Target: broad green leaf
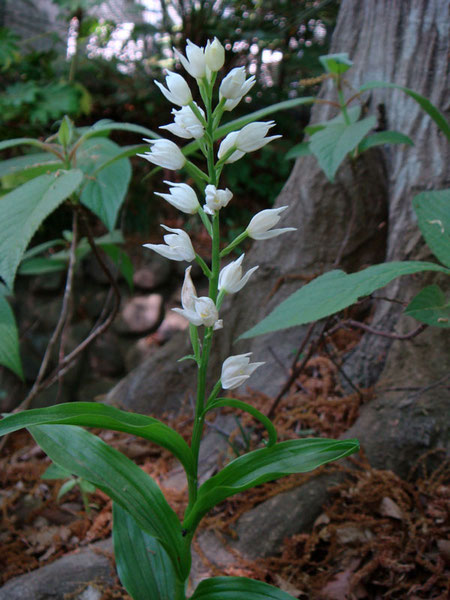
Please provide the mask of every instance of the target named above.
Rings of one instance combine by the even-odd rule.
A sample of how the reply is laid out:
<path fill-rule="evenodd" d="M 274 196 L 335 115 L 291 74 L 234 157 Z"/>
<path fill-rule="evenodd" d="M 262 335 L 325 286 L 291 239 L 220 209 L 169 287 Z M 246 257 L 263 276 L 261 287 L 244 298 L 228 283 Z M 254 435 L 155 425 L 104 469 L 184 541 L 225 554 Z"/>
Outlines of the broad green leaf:
<path fill-rule="evenodd" d="M 359 90 L 361 92 L 377 88 L 388 88 L 399 89 L 414 99 L 421 107 L 435 122 L 448 139 L 450 139 L 450 126 L 444 115 L 440 112 L 438 108 L 427 99 L 416 92 L 406 87 L 392 83 L 377 81 L 372 81 L 361 86 Z"/>
<path fill-rule="evenodd" d="M 122 274 L 128 285 L 131 291 L 133 290 L 133 265 L 129 257 L 123 250 L 116 246 L 112 244 L 100 244 L 103 250 L 111 259 L 117 266 Z"/>
<path fill-rule="evenodd" d="M 190 559 L 186 552 L 178 517 L 168 504 L 157 484 L 141 469 L 121 453 L 110 447 L 99 438 L 81 428 L 68 425 L 33 425 L 29 430 L 34 439 L 54 463 L 87 480 L 107 494 L 110 498 L 130 513 L 142 529 L 159 540 L 171 558 L 174 568 L 181 580 L 189 573 Z"/>
<path fill-rule="evenodd" d="M 23 373 L 19 350 L 19 340 L 18 331 L 15 319 L 14 314 L 5 296 L 6 291 L 0 293 L 0 365 L 6 367 L 12 371 L 23 380 Z M 3 290 L 5 288 L 0 284 Z"/>
<path fill-rule="evenodd" d="M 117 570 L 121 583 L 134 600 L 173 600 L 175 596 L 175 576 L 170 559 L 162 546 L 155 537 L 149 535 L 139 527 L 131 515 L 117 504 L 113 502 L 113 533 L 114 551 Z"/>
<path fill-rule="evenodd" d="M 107 138 L 94 138 L 85 142 L 77 154 L 77 164 L 87 176 L 87 182 L 82 191 L 80 201 L 99 217 L 109 230 L 114 229 L 118 214 L 125 198 L 131 176 L 131 168 L 129 160 L 124 158 L 99 171 L 94 175 L 99 166 L 119 154 L 121 150 L 119 146 Z"/>
<path fill-rule="evenodd" d="M 25 250 L 33 235 L 44 219 L 78 188 L 82 181 L 83 175 L 79 168 L 68 171 L 60 171 L 54 174 L 42 175 L 30 181 L 6 195 L 0 199 L 0 275 L 11 289 L 16 271 Z"/>
<path fill-rule="evenodd" d="M 382 131 L 369 135 L 362 140 L 358 147 L 359 154 L 363 152 L 374 146 L 388 144 L 404 144 L 412 146 L 414 145 L 413 141 L 407 136 L 399 132 L 395 131 Z"/>
<path fill-rule="evenodd" d="M 413 206 L 417 215 L 419 227 L 428 245 L 436 257 L 445 265 L 450 267 L 450 189 L 423 192 L 415 196 L 413 200 Z"/>
<path fill-rule="evenodd" d="M 436 284 L 425 287 L 418 293 L 405 309 L 405 314 L 419 321 L 428 325 L 447 328 L 450 328 L 450 301 L 447 301 L 443 292 Z"/>
<path fill-rule="evenodd" d="M 331 73 L 336 75 L 340 75 L 344 73 L 352 67 L 353 63 L 349 58 L 347 53 L 339 53 L 335 54 L 331 54 L 320 56 L 319 60 L 323 67 L 326 72 Z"/>
<path fill-rule="evenodd" d="M 220 407 L 228 406 L 242 410 L 252 415 L 256 419 L 260 421 L 267 430 L 269 437 L 268 446 L 271 446 L 275 444 L 277 440 L 277 433 L 273 424 L 269 418 L 264 415 L 254 407 L 249 404 L 239 400 L 231 398 L 219 398 L 211 403 L 206 407 L 205 413 Z"/>
<path fill-rule="evenodd" d="M 321 438 L 288 440 L 269 447 L 255 450 L 237 458 L 230 463 L 218 473 L 209 479 L 199 488 L 197 500 L 188 515 L 183 525 L 188 531 L 192 531 L 204 515 L 213 507 L 227 498 L 245 490 L 290 474 L 307 472 L 329 462 L 334 461 L 359 451 L 359 442 L 355 440 L 336 440 Z"/>
<path fill-rule="evenodd" d="M 293 596 L 275 587 L 263 582 L 243 577 L 214 577 L 200 582 L 190 600 L 296 600 Z"/>
<path fill-rule="evenodd" d="M 190 448 L 181 436 L 169 427 L 156 419 L 147 416 L 120 410 L 111 406 L 90 402 L 75 402 L 60 404 L 40 409 L 33 409 L 10 415 L 0 421 L 0 436 L 22 428 L 37 425 L 75 425 L 89 427 L 100 427 L 124 432 L 141 437 L 157 444 L 167 449 L 178 458 L 188 473 L 192 474 L 194 470 L 194 463 Z"/>
<path fill-rule="evenodd" d="M 320 166 L 330 181 L 334 181 L 334 176 L 337 170 L 349 152 L 355 149 L 367 133 L 376 126 L 376 118 L 372 116 L 348 125 L 343 123 L 328 124 L 321 130 L 312 135 L 310 141 L 310 148 L 312 152 L 316 157 Z"/>
<path fill-rule="evenodd" d="M 372 266 L 353 274 L 347 274 L 340 270 L 334 270 L 318 277 L 308 284 L 302 287 L 277 306 L 268 316 L 255 326 L 241 335 L 239 339 L 249 338 L 318 320 L 338 312 L 355 303 L 358 299 L 369 295 L 375 290 L 385 286 L 396 277 L 426 271 L 437 271 L 450 273 L 447 269 L 437 264 L 419 261 L 391 262 Z"/>
<path fill-rule="evenodd" d="M 323 129 L 327 126 L 333 124 L 345 124 L 346 122 L 343 112 L 339 112 L 335 117 L 327 121 L 319 122 L 305 127 L 305 132 L 309 135 L 313 135 L 314 133 Z M 351 124 L 356 123 L 361 115 L 361 106 L 359 105 L 347 108 L 347 117 Z"/>
<path fill-rule="evenodd" d="M 285 158 L 286 160 L 295 159 L 302 156 L 311 155 L 312 153 L 308 142 L 301 142 L 293 147 L 286 153 Z"/>

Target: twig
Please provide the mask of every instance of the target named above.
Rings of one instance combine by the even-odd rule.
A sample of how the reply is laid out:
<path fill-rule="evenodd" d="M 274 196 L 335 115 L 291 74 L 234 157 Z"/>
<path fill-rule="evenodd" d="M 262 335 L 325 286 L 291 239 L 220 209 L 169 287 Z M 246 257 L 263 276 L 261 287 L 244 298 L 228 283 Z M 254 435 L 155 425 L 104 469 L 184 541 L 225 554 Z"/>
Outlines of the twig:
<path fill-rule="evenodd" d="M 72 237 L 70 249 L 68 269 L 66 279 L 66 283 L 61 310 L 58 322 L 47 346 L 36 380 L 27 396 L 19 406 L 13 412 L 19 412 L 28 408 L 33 400 L 42 388 L 42 385 L 54 346 L 64 329 L 67 319 L 69 311 L 73 288 L 74 269 L 76 260 L 76 248 L 78 236 L 78 214 L 74 210 L 72 221 Z"/>
<path fill-rule="evenodd" d="M 297 362 L 299 358 L 309 341 L 317 322 L 312 322 L 309 326 L 304 338 L 295 356 L 291 366 L 291 374 L 272 403 L 267 413 L 267 418 L 272 418 L 279 403 L 283 397 L 287 392 L 310 357 L 312 353 L 313 344 L 310 348 L 307 354 L 300 365 L 297 367 Z"/>
<path fill-rule="evenodd" d="M 424 393 L 436 387 L 440 386 L 440 384 L 450 378 L 450 371 L 438 380 L 428 385 L 421 388 L 415 393 L 411 395 L 411 396 L 407 399 L 412 400 L 418 397 Z"/>
<path fill-rule="evenodd" d="M 324 350 L 331 361 L 337 369 L 340 374 L 355 391 L 358 395 L 360 399 L 363 399 L 363 394 L 357 385 L 354 384 L 350 378 L 345 372 L 340 364 L 336 361 L 334 357 L 336 353 L 335 354 L 334 348 L 331 352 L 329 349 L 325 339 L 323 345 Z"/>

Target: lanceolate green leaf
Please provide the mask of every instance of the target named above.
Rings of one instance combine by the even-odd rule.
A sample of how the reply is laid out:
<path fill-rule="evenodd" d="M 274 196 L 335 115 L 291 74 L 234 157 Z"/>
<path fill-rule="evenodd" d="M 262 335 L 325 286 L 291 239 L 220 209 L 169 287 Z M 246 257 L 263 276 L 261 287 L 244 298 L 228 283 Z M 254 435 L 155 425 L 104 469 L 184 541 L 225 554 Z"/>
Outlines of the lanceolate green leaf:
<path fill-rule="evenodd" d="M 399 132 L 395 131 L 382 131 L 366 136 L 360 143 L 357 150 L 361 153 L 367 150 L 372 147 L 380 145 L 391 144 L 404 144 L 412 146 L 414 145 L 413 141 L 407 136 Z"/>
<path fill-rule="evenodd" d="M 349 152 L 355 149 L 367 133 L 376 126 L 376 118 L 372 116 L 350 124 L 340 123 L 328 124 L 322 129 L 311 136 L 310 145 L 311 152 L 316 156 L 320 166 L 330 181 L 334 181 L 334 176 L 338 168 Z"/>
<path fill-rule="evenodd" d="M 228 406 L 242 410 L 252 415 L 253 417 L 261 422 L 268 432 L 269 438 L 268 446 L 271 446 L 275 444 L 277 440 L 277 433 L 275 428 L 270 419 L 264 415 L 254 407 L 249 404 L 239 400 L 231 398 L 219 398 L 207 406 L 205 412 L 208 412 L 217 408 Z"/>
<path fill-rule="evenodd" d="M 159 540 L 165 548 L 180 579 L 184 579 L 189 572 L 190 558 L 186 552 L 178 517 L 168 504 L 156 483 L 129 459 L 116 450 L 110 447 L 99 438 L 81 428 L 68 425 L 37 425 L 28 428 L 31 434 L 39 445 L 53 462 L 77 476 L 85 479 L 103 491 L 123 508 L 128 511 L 142 529 Z"/>
<path fill-rule="evenodd" d="M 0 436 L 23 428 L 35 425 L 74 425 L 90 427 L 101 427 L 117 431 L 121 431 L 147 439 L 167 449 L 174 454 L 183 465 L 188 473 L 192 474 L 194 470 L 193 458 L 190 448 L 179 434 L 163 423 L 151 417 L 119 410 L 111 406 L 90 402 L 75 402 L 56 405 L 40 409 L 33 409 L 10 415 L 0 421 Z"/>
<path fill-rule="evenodd" d="M 372 81 L 361 86 L 359 91 L 362 92 L 372 89 L 379 88 L 388 88 L 399 89 L 414 99 L 421 107 L 435 122 L 440 129 L 441 129 L 448 139 L 450 139 L 450 126 L 444 115 L 440 112 L 438 108 L 432 104 L 429 100 L 416 92 L 406 87 L 392 83 L 377 81 Z"/>
<path fill-rule="evenodd" d="M 78 188 L 81 183 L 83 175 L 79 168 L 68 171 L 59 171 L 53 174 L 42 175 L 28 182 L 1 198 L 0 207 L 0 275 L 11 289 L 16 271 L 25 250 L 33 235 L 44 219 Z"/>
<path fill-rule="evenodd" d="M 87 182 L 83 189 L 81 196 L 81 202 L 96 214 L 110 230 L 114 229 L 119 211 L 125 198 L 131 176 L 131 167 L 128 159 L 124 158 L 99 171 L 94 175 L 99 166 L 119 154 L 121 150 L 119 146 L 107 138 L 94 138 L 85 142 L 77 155 L 77 163 L 87 176 Z"/>
<path fill-rule="evenodd" d="M 359 442 L 355 440 L 336 440 L 320 438 L 283 441 L 270 447 L 256 450 L 239 457 L 230 463 L 223 469 L 204 483 L 199 489 L 197 500 L 188 515 L 183 526 L 191 532 L 203 516 L 214 506 L 230 496 L 261 484 L 289 474 L 308 472 L 324 464 L 347 456 L 359 450 Z"/>
<path fill-rule="evenodd" d="M 6 288 L 0 283 L 0 365 L 6 367 L 14 372 L 19 377 L 23 380 L 23 373 L 19 350 L 19 340 L 18 331 L 15 319 L 14 314 L 5 296 L 7 292 Z"/>
<path fill-rule="evenodd" d="M 116 130 L 127 131 L 140 134 L 153 139 L 157 139 L 161 137 L 160 135 L 145 127 L 139 125 L 128 123 L 119 123 L 106 120 L 102 120 L 92 126 L 82 135 L 82 139 L 85 140 L 98 135 L 98 134 Z"/>
<path fill-rule="evenodd" d="M 20 145 L 28 145 L 35 146 L 40 148 L 44 148 L 45 144 L 33 138 L 15 138 L 17 139 L 6 140 L 0 143 L 0 151 L 8 148 Z"/>
<path fill-rule="evenodd" d="M 175 574 L 170 559 L 162 546 L 157 539 L 149 535 L 139 527 L 131 515 L 117 504 L 113 502 L 113 533 L 114 551 L 118 575 L 123 586 L 134 600 L 173 600 L 175 596 Z"/>
<path fill-rule="evenodd" d="M 450 274 L 449 270 L 437 264 L 418 261 L 394 262 L 379 264 L 349 275 L 340 270 L 334 270 L 324 274 L 298 290 L 277 306 L 268 316 L 255 326 L 241 335 L 240 339 L 249 338 L 318 320 L 340 311 L 356 302 L 359 298 L 370 295 L 374 290 L 381 288 L 397 277 L 424 271 L 438 271 Z"/>
<path fill-rule="evenodd" d="M 425 324 L 433 326 L 448 328 L 450 327 L 450 301 L 447 301 L 444 292 L 436 285 L 430 285 L 420 291 L 409 304 L 405 310 L 405 314 L 412 317 Z"/>
<path fill-rule="evenodd" d="M 230 132 L 240 129 L 247 124 L 266 117 L 281 110 L 288 110 L 304 104 L 311 104 L 315 101 L 315 97 L 303 97 L 277 103 L 259 110 L 229 122 L 222 125 L 214 131 L 214 140 L 216 140 L 226 136 Z M 183 152 L 187 157 L 200 148 L 198 140 L 197 139 L 182 148 Z"/>
<path fill-rule="evenodd" d="M 413 206 L 417 215 L 419 227 L 428 245 L 436 257 L 445 265 L 450 267 L 450 189 L 423 192 L 415 196 L 413 200 Z"/>
<path fill-rule="evenodd" d="M 149 145 L 148 143 L 144 145 L 137 145 L 122 147 L 122 151 L 102 164 L 94 170 L 94 175 L 118 161 L 118 160 L 134 156 L 139 153 L 143 153 L 149 150 Z"/>
<path fill-rule="evenodd" d="M 243 577 L 215 577 L 201 581 L 190 600 L 295 600 L 294 597 L 287 593 L 266 583 Z"/>

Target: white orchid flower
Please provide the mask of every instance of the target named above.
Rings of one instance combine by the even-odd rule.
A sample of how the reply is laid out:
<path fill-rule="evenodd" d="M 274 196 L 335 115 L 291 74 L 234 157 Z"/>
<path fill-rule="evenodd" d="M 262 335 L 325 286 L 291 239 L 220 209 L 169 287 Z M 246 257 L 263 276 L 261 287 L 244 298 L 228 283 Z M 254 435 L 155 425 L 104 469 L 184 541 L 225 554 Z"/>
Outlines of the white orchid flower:
<path fill-rule="evenodd" d="M 170 204 L 179 210 L 187 214 L 196 214 L 200 207 L 196 194 L 193 188 L 187 184 L 183 183 L 177 183 L 166 181 L 163 182 L 170 186 L 170 194 L 154 192 L 155 194 L 163 198 Z"/>
<path fill-rule="evenodd" d="M 233 196 L 232 192 L 227 188 L 225 190 L 221 189 L 217 189 L 215 185 L 210 184 L 205 187 L 205 199 L 206 203 L 204 206 L 204 211 L 208 214 L 213 216 L 215 213 L 217 211 L 224 207 L 226 207 Z"/>
<path fill-rule="evenodd" d="M 268 122 L 252 122 L 245 126 L 239 131 L 235 141 L 236 148 L 243 152 L 249 152 L 257 150 L 261 148 L 271 141 L 278 138 L 283 137 L 280 135 L 276 135 L 269 137 L 265 137 L 270 129 L 276 124 L 273 120 Z"/>
<path fill-rule="evenodd" d="M 245 255 L 243 253 L 239 258 L 226 266 L 221 270 L 219 274 L 218 287 L 219 291 L 223 291 L 232 294 L 241 290 L 248 281 L 251 276 L 258 268 L 258 265 L 248 270 L 244 276 L 242 276 L 242 263 Z"/>
<path fill-rule="evenodd" d="M 185 277 L 182 288 L 181 297 L 182 309 L 174 308 L 172 310 L 182 315 L 191 323 L 197 326 L 203 325 L 207 327 L 211 327 L 215 330 L 219 329 L 223 327 L 223 322 L 218 317 L 218 310 L 213 300 L 208 297 L 197 297 L 195 287 L 190 276 L 191 267 L 188 267 L 185 272 Z"/>
<path fill-rule="evenodd" d="M 205 48 L 205 59 L 207 67 L 213 72 L 217 72 L 223 67 L 225 60 L 225 51 L 223 46 L 217 38 L 216 36 L 212 43 L 208 40 L 207 44 Z"/>
<path fill-rule="evenodd" d="M 207 73 L 207 66 L 204 48 L 200 47 L 188 40 L 187 39 L 186 53 L 186 57 L 181 54 L 178 50 L 174 48 L 175 53 L 185 69 L 191 76 L 197 79 L 203 78 Z"/>
<path fill-rule="evenodd" d="M 226 100 L 224 108 L 227 112 L 233 110 L 242 99 L 250 90 L 256 82 L 254 75 L 246 80 L 245 67 L 238 67 L 231 70 L 229 74 L 222 80 L 219 90 L 220 99 L 225 98 Z"/>
<path fill-rule="evenodd" d="M 160 89 L 163 94 L 170 102 L 179 106 L 187 106 L 192 100 L 192 93 L 185 79 L 179 74 L 167 70 L 168 75 L 165 78 L 167 89 L 159 82 L 155 80 L 154 82 Z"/>
<path fill-rule="evenodd" d="M 186 158 L 176 144 L 170 140 L 164 139 L 150 140 L 152 139 L 143 139 L 151 144 L 150 151 L 143 154 L 136 154 L 139 156 L 158 166 L 172 170 L 176 170 L 182 168 L 186 162 Z"/>
<path fill-rule="evenodd" d="M 238 387 L 247 380 L 256 369 L 266 363 L 262 362 L 250 363 L 251 352 L 245 354 L 230 356 L 224 362 L 222 366 L 221 381 L 223 389 L 233 389 Z"/>
<path fill-rule="evenodd" d="M 259 212 L 252 218 L 246 229 L 248 236 L 256 240 L 263 240 L 275 237 L 286 232 L 293 231 L 297 229 L 292 227 L 276 229 L 271 229 L 280 219 L 280 213 L 289 207 L 287 206 L 283 206 L 275 209 L 267 209 Z"/>
<path fill-rule="evenodd" d="M 218 154 L 219 159 L 226 155 L 231 149 L 236 148 L 236 139 L 239 133 L 240 132 L 231 132 L 223 139 L 219 147 Z M 232 163 L 238 160 L 246 153 L 236 149 L 237 150 L 228 157 L 225 163 Z"/>
<path fill-rule="evenodd" d="M 177 136 L 185 139 L 189 139 L 193 138 L 198 139 L 204 136 L 204 128 L 201 122 L 197 117 L 189 106 L 184 106 L 178 110 L 174 109 L 171 111 L 174 116 L 174 123 L 162 126 L 160 126 L 161 129 L 165 129 Z M 204 111 L 196 105 L 201 115 L 204 117 Z"/>
<path fill-rule="evenodd" d="M 171 260 L 192 262 L 195 258 L 195 252 L 188 234 L 181 229 L 173 229 L 162 224 L 161 225 L 164 229 L 172 233 L 164 236 L 165 244 L 144 244 L 144 246 Z"/>

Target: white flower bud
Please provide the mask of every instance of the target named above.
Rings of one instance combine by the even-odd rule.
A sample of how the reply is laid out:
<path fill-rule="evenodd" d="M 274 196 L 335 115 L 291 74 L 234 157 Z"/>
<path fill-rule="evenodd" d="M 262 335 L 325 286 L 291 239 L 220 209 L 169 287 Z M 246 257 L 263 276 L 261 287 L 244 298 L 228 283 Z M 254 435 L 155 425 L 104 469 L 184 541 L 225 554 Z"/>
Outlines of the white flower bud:
<path fill-rule="evenodd" d="M 213 72 L 219 71 L 223 67 L 225 60 L 225 52 L 224 48 L 216 36 L 212 43 L 208 40 L 205 50 L 205 58 L 207 67 Z"/>
<path fill-rule="evenodd" d="M 252 268 L 242 277 L 242 262 L 245 256 L 243 253 L 239 258 L 226 266 L 220 271 L 218 283 L 218 289 L 227 293 L 233 294 L 241 290 L 248 281 L 250 277 L 258 268 L 258 265 Z"/>
<path fill-rule="evenodd" d="M 169 194 L 155 192 L 155 194 L 163 198 L 170 204 L 179 210 L 187 214 L 196 214 L 200 207 L 194 188 L 184 183 L 175 183 L 167 181 L 163 182 L 171 186 Z"/>
<path fill-rule="evenodd" d="M 245 126 L 239 131 L 235 141 L 236 148 L 243 152 L 250 152 L 261 148 L 271 141 L 282 136 L 278 135 L 269 137 L 265 137 L 270 128 L 272 128 L 275 124 L 274 120 L 267 122 L 252 122 Z"/>
<path fill-rule="evenodd" d="M 218 154 L 218 158 L 221 159 L 229 151 L 233 148 L 236 148 L 236 139 L 239 132 L 231 132 L 223 139 L 219 147 Z M 232 163 L 240 159 L 246 153 L 239 150 L 236 150 L 224 163 Z"/>
<path fill-rule="evenodd" d="M 136 154 L 139 156 L 158 166 L 172 170 L 176 170 L 182 168 L 186 162 L 186 158 L 176 144 L 169 140 L 163 139 L 153 140 L 143 139 L 151 144 L 150 152 L 146 152 L 145 154 Z"/>
<path fill-rule="evenodd" d="M 164 236 L 165 244 L 144 244 L 144 246 L 171 260 L 192 262 L 195 258 L 195 253 L 190 239 L 187 233 L 180 229 L 173 229 L 164 225 L 160 225 L 166 230 L 173 233 Z"/>
<path fill-rule="evenodd" d="M 247 234 L 253 239 L 258 240 L 262 240 L 272 238 L 289 231 L 294 231 L 297 229 L 292 227 L 276 229 L 271 229 L 280 219 L 280 213 L 289 207 L 287 206 L 283 206 L 275 209 L 267 209 L 259 212 L 252 218 L 246 230 Z"/>
<path fill-rule="evenodd" d="M 251 363 L 249 357 L 252 353 L 251 352 L 244 354 L 231 356 L 226 359 L 223 364 L 222 367 L 221 381 L 223 389 L 233 389 L 238 387 L 247 380 L 258 367 L 266 363 L 263 362 Z"/>
<path fill-rule="evenodd" d="M 174 308 L 172 310 L 182 315 L 191 323 L 197 326 L 203 325 L 207 327 L 212 327 L 216 330 L 223 327 L 223 321 L 218 319 L 218 310 L 213 300 L 208 297 L 202 297 L 198 298 L 196 295 L 196 290 L 190 275 L 191 267 L 188 267 L 185 272 L 185 277 L 182 289 L 181 296 L 182 309 Z"/>
<path fill-rule="evenodd" d="M 214 185 L 210 184 L 205 187 L 205 197 L 206 203 L 204 206 L 204 211 L 208 214 L 213 216 L 215 212 L 226 206 L 229 202 L 233 196 L 232 192 L 228 188 L 224 190 L 217 189 Z"/>
<path fill-rule="evenodd" d="M 220 98 L 224 98 L 233 101 L 233 108 L 237 105 L 244 95 L 246 95 L 255 83 L 255 77 L 253 76 L 246 80 L 245 67 L 238 67 L 231 70 L 229 74 L 222 80 L 219 90 L 219 94 Z M 225 110 L 232 110 L 231 104 L 225 104 Z"/>
<path fill-rule="evenodd" d="M 160 89 L 164 95 L 170 102 L 179 106 L 187 106 L 192 100 L 192 95 L 189 87 L 187 83 L 181 75 L 168 71 L 168 75 L 166 76 L 166 80 L 167 89 L 159 82 L 155 80 L 154 82 Z"/>
<path fill-rule="evenodd" d="M 206 74 L 206 68 L 207 68 L 205 55 L 203 47 L 200 47 L 188 40 L 187 39 L 186 54 L 185 58 L 179 51 L 174 48 L 174 52 L 179 59 L 186 71 L 193 77 L 197 79 L 203 78 Z"/>
<path fill-rule="evenodd" d="M 188 139 L 194 138 L 198 139 L 204 136 L 204 127 L 200 121 L 189 106 L 185 106 L 178 110 L 174 109 L 171 111 L 174 116 L 174 123 L 159 127 L 167 130 L 181 138 Z M 204 118 L 204 111 L 196 105 L 196 106 Z"/>

